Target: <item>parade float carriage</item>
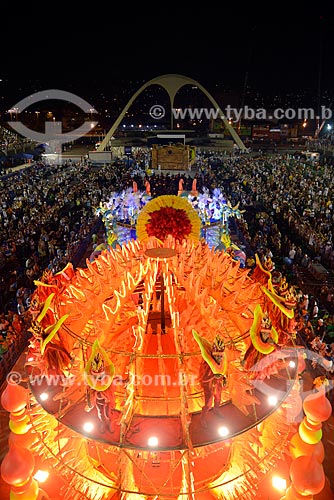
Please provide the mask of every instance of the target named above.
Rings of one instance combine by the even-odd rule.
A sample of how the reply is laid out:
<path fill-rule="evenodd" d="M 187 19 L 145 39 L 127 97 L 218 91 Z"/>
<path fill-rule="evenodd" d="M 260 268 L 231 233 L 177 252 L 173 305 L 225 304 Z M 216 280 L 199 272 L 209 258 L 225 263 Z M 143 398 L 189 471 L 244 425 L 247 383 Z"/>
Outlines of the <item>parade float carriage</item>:
<path fill-rule="evenodd" d="M 229 233 L 229 217 L 241 218 L 243 211 L 239 209 L 238 205 L 232 207 L 230 202 L 226 200 L 224 195 L 219 188 L 215 189 L 210 193 L 208 189 L 204 187 L 201 193 L 195 190 L 195 185 L 193 191 L 179 191 L 180 203 L 184 200 L 188 201 L 196 211 L 201 221 L 200 237 L 204 238 L 210 248 L 216 248 L 220 250 L 225 250 L 232 245 Z M 136 227 L 138 216 L 143 208 L 153 198 L 147 193 L 130 188 L 119 193 L 113 192 L 107 202 L 101 202 L 96 211 L 96 215 L 101 215 L 106 231 L 107 244 L 115 246 L 116 242 L 122 245 L 137 237 L 136 232 Z M 234 244 L 235 258 L 239 260 L 244 267 L 246 257 L 243 251 Z"/>
<path fill-rule="evenodd" d="M 302 409 L 299 394 L 299 356 L 287 328 L 294 312 L 287 309 L 270 284 L 270 274 L 258 263 L 253 275 L 225 252 L 215 252 L 200 236 L 201 222 L 193 206 L 185 200 L 181 207 L 179 196 L 149 200 L 139 215 L 136 228 L 137 238 L 114 248 L 108 247 L 91 263 L 87 258 L 87 268 L 74 269 L 70 263 L 58 274 L 46 273 L 36 284 L 31 307 L 33 336 L 27 353 L 26 368 L 29 392 L 27 407 L 31 441 L 30 447 L 38 467 L 49 470 L 49 478 L 44 487 L 51 500 L 139 500 L 268 498 L 260 495 L 268 474 L 279 466 L 285 468 L 289 456 L 289 441 L 296 428 L 296 418 Z M 203 394 L 199 377 L 199 366 L 203 359 L 207 359 L 217 332 L 225 344 L 222 372 L 226 380 L 218 412 L 209 412 L 207 428 L 200 425 Z M 276 345 L 281 349 L 265 345 L 259 336 L 264 315 L 269 318 Z M 250 376 L 256 367 L 244 368 L 245 352 L 255 349 L 261 359 L 261 376 Z"/>

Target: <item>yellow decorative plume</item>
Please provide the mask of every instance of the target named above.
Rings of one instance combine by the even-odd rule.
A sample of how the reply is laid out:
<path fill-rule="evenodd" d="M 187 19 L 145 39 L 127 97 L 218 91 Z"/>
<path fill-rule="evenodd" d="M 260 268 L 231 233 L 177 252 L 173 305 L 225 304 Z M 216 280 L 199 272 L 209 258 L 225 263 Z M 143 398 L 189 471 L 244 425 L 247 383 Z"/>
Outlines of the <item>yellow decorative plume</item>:
<path fill-rule="evenodd" d="M 163 195 L 151 200 L 144 206 L 139 215 L 137 221 L 136 230 L 137 238 L 141 241 L 147 240 L 150 236 L 148 232 L 148 226 L 151 222 L 152 214 L 158 212 L 162 209 L 171 208 L 180 211 L 184 211 L 185 220 L 189 221 L 191 226 L 190 234 L 184 236 L 189 239 L 199 240 L 200 236 L 201 221 L 196 211 L 186 198 L 173 195 Z"/>

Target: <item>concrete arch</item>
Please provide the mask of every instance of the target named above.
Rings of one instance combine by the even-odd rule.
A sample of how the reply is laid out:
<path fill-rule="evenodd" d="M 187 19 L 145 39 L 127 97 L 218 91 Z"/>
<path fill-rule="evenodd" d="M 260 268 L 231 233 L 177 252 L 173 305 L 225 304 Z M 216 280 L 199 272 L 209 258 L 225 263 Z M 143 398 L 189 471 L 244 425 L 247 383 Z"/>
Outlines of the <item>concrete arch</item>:
<path fill-rule="evenodd" d="M 214 109 L 218 111 L 226 127 L 229 131 L 232 137 L 239 148 L 244 151 L 247 149 L 246 147 L 233 127 L 229 123 L 219 105 L 213 97 L 200 83 L 193 79 L 179 74 L 167 74 L 156 77 L 150 80 L 141 86 L 132 96 L 106 135 L 97 149 L 97 151 L 104 151 L 110 140 L 120 124 L 126 113 L 137 97 L 147 88 L 152 85 L 159 85 L 165 89 L 169 96 L 171 109 L 173 108 L 174 100 L 176 94 L 184 85 L 193 85 L 199 88 L 210 101 L 214 108 Z"/>

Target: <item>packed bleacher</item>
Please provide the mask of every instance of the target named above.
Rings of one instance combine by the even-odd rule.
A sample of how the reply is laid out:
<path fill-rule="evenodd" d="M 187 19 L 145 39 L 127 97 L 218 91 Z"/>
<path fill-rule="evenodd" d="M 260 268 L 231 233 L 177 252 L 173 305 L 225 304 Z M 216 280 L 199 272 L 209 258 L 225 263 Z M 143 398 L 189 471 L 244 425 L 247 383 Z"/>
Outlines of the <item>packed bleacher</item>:
<path fill-rule="evenodd" d="M 17 165 L 24 164 L 29 158 L 29 162 L 33 158 L 33 154 L 29 154 L 26 152 L 30 151 L 30 153 L 35 149 L 34 142 L 29 139 L 22 137 L 18 134 L 5 126 L 0 124 L 0 175 L 4 175 L 10 173 Z"/>

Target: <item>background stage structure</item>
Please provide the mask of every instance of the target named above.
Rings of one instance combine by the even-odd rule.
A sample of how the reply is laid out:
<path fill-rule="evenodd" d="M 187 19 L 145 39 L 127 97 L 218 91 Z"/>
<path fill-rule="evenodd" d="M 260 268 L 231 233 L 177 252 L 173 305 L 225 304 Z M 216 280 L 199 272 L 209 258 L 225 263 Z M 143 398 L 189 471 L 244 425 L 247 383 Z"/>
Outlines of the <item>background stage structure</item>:
<path fill-rule="evenodd" d="M 188 171 L 190 170 L 195 158 L 195 148 L 191 146 L 182 144 L 166 145 L 162 145 L 154 144 L 152 148 L 152 163 L 151 168 L 155 170 L 165 170 Z"/>

